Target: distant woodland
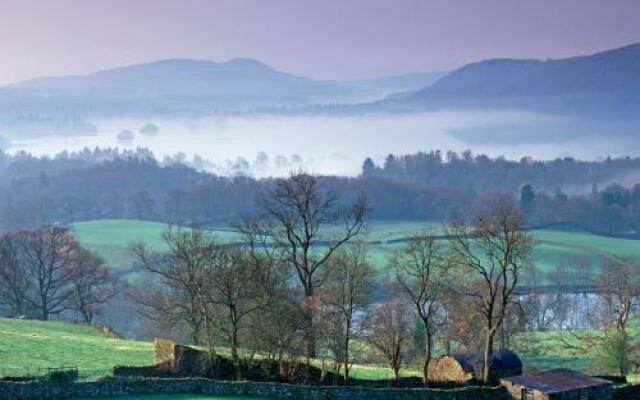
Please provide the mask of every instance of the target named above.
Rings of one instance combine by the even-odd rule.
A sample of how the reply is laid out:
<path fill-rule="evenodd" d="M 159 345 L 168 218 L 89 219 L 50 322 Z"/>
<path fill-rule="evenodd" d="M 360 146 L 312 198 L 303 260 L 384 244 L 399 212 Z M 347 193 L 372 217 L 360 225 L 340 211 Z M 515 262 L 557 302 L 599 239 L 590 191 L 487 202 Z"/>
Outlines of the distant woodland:
<path fill-rule="evenodd" d="M 370 158 L 364 161 L 361 175 L 357 177 L 321 176 L 318 181 L 326 188 L 340 194 L 340 200 L 349 204 L 363 194 L 367 197 L 371 210 L 370 218 L 445 221 L 467 218 L 489 197 L 502 196 L 511 197 L 519 202 L 529 227 L 560 226 L 614 236 L 637 236 L 640 229 L 640 185 L 635 177 L 640 176 L 640 158 L 610 158 L 600 161 L 582 161 L 571 158 L 542 161 L 525 158 L 515 161 L 465 153 L 431 151 L 405 155 L 389 155 L 383 165 L 376 165 Z M 35 157 L 27 153 L 7 154 L 0 152 L 0 228 L 4 231 L 94 219 L 115 218 L 132 218 L 191 225 L 205 225 L 213 222 L 232 221 L 255 210 L 257 197 L 272 190 L 277 179 L 256 179 L 245 176 L 223 177 L 204 172 L 180 158 L 157 159 L 146 149 L 127 151 L 98 149 L 59 154 L 54 157 Z"/>

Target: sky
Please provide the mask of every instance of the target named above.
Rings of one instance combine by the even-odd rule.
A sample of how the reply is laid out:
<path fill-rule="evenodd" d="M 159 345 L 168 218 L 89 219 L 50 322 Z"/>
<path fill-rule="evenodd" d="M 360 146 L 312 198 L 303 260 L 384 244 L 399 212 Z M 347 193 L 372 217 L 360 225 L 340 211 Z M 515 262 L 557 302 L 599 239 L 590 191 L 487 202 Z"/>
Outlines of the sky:
<path fill-rule="evenodd" d="M 344 79 L 367 78 L 400 73 L 450 70 L 466 63 L 494 57 L 555 58 L 591 53 L 640 41 L 640 0 L 262 0 L 0 0 L 0 85 L 40 76 L 82 74 L 113 67 L 168 58 L 193 58 L 223 61 L 236 57 L 254 58 L 281 70 L 318 79 Z"/>

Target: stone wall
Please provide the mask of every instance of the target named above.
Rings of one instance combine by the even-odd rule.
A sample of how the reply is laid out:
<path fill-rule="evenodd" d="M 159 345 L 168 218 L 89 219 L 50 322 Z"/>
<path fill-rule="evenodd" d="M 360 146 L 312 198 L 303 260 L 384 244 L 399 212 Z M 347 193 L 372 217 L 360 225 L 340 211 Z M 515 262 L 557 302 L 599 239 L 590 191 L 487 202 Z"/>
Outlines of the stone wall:
<path fill-rule="evenodd" d="M 45 382 L 30 382 L 26 383 L 10 382 L 0 382 L 0 400 L 68 399 L 82 397 L 95 397 L 137 394 L 166 393 L 198 393 L 214 395 L 236 395 L 266 397 L 277 399 L 334 400 L 485 400 L 505 400 L 509 398 L 506 392 L 501 388 L 479 387 L 471 387 L 456 389 L 381 389 L 358 387 L 320 386 L 300 386 L 276 383 L 234 382 L 216 381 L 204 379 L 109 379 L 98 382 L 82 382 L 67 386 L 50 384 Z"/>
<path fill-rule="evenodd" d="M 613 400 L 635 400 L 640 399 L 640 384 L 636 385 L 626 385 L 614 388 Z"/>

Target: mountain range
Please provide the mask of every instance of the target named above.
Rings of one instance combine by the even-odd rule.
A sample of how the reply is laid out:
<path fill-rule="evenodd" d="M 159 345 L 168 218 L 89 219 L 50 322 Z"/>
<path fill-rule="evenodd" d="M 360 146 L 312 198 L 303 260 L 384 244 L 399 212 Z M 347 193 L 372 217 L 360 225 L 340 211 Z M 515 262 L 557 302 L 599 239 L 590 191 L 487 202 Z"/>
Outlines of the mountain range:
<path fill-rule="evenodd" d="M 139 115 L 188 116 L 227 112 L 346 113 L 379 112 L 411 112 L 442 109 L 519 110 L 561 115 L 614 118 L 618 121 L 640 121 L 640 43 L 591 55 L 552 60 L 516 59 L 492 59 L 466 65 L 451 72 L 421 73 L 362 80 L 339 81 L 315 80 L 279 71 L 253 59 L 240 58 L 224 62 L 184 59 L 172 59 L 105 70 L 85 75 L 33 79 L 0 88 L 0 135 L 2 126 L 15 128 L 26 124 L 32 131 L 36 126 L 55 124 L 62 131 L 91 128 L 82 121 L 95 117 Z"/>
<path fill-rule="evenodd" d="M 172 59 L 105 70 L 88 75 L 40 78 L 17 83 L 0 89 L 0 101 L 5 100 L 8 104 L 17 101 L 36 109 L 63 110 L 80 114 L 105 113 L 125 113 L 166 112 L 205 113 L 225 111 L 242 111 L 266 108 L 299 107 L 321 104 L 349 103 L 382 99 L 389 93 L 417 89 L 427 86 L 441 77 L 444 73 L 419 73 L 364 80 L 342 81 L 315 80 L 278 71 L 256 60 L 244 58 L 239 58 L 219 63 L 204 60 Z"/>

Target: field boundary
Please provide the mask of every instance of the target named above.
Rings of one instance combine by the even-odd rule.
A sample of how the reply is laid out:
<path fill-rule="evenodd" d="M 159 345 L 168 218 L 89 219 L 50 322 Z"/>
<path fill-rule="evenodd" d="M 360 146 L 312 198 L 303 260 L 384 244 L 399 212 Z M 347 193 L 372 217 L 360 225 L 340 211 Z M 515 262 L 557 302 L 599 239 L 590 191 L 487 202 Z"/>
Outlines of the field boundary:
<path fill-rule="evenodd" d="M 116 378 L 93 382 L 83 382 L 67 385 L 58 385 L 47 382 L 0 382 L 0 398 L 6 400 L 65 399 L 103 397 L 142 394 L 198 394 L 228 396 L 254 396 L 262 398 L 278 399 L 333 400 L 339 399 L 352 400 L 499 400 L 506 400 L 511 398 L 502 387 L 471 387 L 451 389 L 432 389 L 426 388 L 412 389 L 390 388 L 386 389 L 361 387 L 327 386 L 300 386 L 282 383 L 217 381 L 197 378 L 174 379 L 158 378 Z"/>

